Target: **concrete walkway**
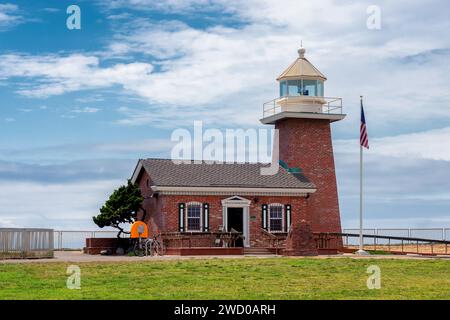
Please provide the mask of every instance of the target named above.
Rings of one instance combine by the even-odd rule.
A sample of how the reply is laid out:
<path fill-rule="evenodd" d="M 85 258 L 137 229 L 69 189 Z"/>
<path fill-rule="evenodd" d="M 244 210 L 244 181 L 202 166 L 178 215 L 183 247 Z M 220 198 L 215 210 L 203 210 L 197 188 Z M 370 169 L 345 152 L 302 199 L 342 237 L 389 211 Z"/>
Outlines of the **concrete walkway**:
<path fill-rule="evenodd" d="M 163 256 L 144 257 L 128 256 L 112 256 L 90 255 L 85 254 L 80 251 L 55 251 L 55 257 L 52 259 L 18 259 L 0 260 L 0 263 L 40 263 L 57 262 L 70 263 L 99 262 L 103 263 L 120 262 L 141 262 L 162 261 L 200 259 L 242 259 L 251 258 L 272 259 L 281 257 L 282 256 L 270 255 L 235 255 L 213 256 L 173 256 L 169 255 Z M 340 258 L 363 259 L 450 259 L 450 256 L 431 256 L 409 255 L 381 255 L 359 256 L 351 254 L 344 254 L 340 255 L 328 255 L 313 257 L 311 257 L 317 259 Z M 304 257 L 289 257 L 300 259 Z"/>
<path fill-rule="evenodd" d="M 0 260 L 0 263 L 29 263 L 66 262 L 82 263 L 85 262 L 100 262 L 104 263 L 115 262 L 142 262 L 161 261 L 176 260 L 199 259 L 226 258 L 241 258 L 245 257 L 241 255 L 235 256 L 230 255 L 222 256 L 177 256 L 175 255 L 138 257 L 136 256 L 111 256 L 93 255 L 85 254 L 81 251 L 55 251 L 54 258 L 50 259 L 47 258 L 43 259 L 14 259 Z"/>

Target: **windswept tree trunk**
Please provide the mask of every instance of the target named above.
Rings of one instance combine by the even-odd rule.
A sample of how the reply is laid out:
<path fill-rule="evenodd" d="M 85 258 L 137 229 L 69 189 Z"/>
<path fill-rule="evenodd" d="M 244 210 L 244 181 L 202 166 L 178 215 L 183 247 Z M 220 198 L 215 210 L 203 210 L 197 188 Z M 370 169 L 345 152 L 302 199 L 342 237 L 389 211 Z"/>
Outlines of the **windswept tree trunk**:
<path fill-rule="evenodd" d="M 129 179 L 126 186 L 124 185 L 113 191 L 109 198 L 100 209 L 100 214 L 93 217 L 94 223 L 101 228 L 109 226 L 119 229 L 117 236 L 118 239 L 124 233 L 128 234 L 131 232 L 126 232 L 118 225 L 122 223 L 133 223 L 136 217 L 136 213 L 141 209 L 144 199 L 138 186 L 133 184 Z"/>
<path fill-rule="evenodd" d="M 119 227 L 121 226 L 116 225 L 112 226 L 114 227 L 118 229 L 119 229 L 119 231 L 117 235 L 117 238 L 121 238 L 120 237 L 122 233 L 126 234 L 130 234 L 130 232 L 124 231 L 123 228 Z"/>

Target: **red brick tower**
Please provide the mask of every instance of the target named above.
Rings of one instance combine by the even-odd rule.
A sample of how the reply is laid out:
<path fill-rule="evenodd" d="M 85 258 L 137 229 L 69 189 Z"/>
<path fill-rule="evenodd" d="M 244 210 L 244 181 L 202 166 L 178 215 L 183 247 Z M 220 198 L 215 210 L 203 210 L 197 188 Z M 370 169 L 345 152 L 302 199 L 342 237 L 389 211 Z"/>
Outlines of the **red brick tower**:
<path fill-rule="evenodd" d="M 296 167 L 300 168 L 305 176 L 316 185 L 317 191 L 307 200 L 309 209 L 308 215 L 313 232 L 341 232 L 341 228 L 331 133 L 331 122 L 342 120 L 345 116 L 342 112 L 342 100 L 338 98 L 324 98 L 324 82 L 327 78 L 304 57 L 306 51 L 302 48 L 298 50 L 299 56 L 277 79 L 280 84 L 280 97 L 264 105 L 264 116 L 260 121 L 264 124 L 274 124 L 279 131 L 279 159 L 291 168 Z"/>

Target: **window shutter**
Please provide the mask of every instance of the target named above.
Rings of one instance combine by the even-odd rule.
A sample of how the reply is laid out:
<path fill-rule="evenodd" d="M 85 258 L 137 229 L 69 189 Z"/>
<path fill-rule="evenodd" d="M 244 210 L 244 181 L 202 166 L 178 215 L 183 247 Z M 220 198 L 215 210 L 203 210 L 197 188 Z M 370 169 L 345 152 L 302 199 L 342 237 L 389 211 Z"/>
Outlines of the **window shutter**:
<path fill-rule="evenodd" d="M 209 230 L 209 204 L 207 203 L 203 203 L 203 230 L 204 232 L 208 232 Z"/>
<path fill-rule="evenodd" d="M 262 208 L 261 213 L 262 211 L 262 228 L 266 230 L 268 229 L 267 219 L 268 215 L 268 208 L 267 204 L 262 204 Z"/>
<path fill-rule="evenodd" d="M 285 207 L 285 219 L 286 223 L 285 224 L 285 228 L 286 232 L 288 232 L 290 231 L 292 218 L 291 213 L 291 206 L 290 204 L 286 204 Z"/>
<path fill-rule="evenodd" d="M 185 203 L 179 203 L 178 210 L 179 208 L 179 230 L 180 232 L 184 232 L 185 230 Z"/>

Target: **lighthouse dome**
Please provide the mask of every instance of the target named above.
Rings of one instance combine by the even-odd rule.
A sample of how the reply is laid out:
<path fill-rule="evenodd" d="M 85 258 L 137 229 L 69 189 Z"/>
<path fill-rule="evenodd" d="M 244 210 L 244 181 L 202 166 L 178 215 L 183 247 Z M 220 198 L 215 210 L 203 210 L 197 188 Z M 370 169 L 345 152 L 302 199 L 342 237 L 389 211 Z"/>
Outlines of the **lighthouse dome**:
<path fill-rule="evenodd" d="M 279 81 L 283 80 L 305 78 L 326 80 L 326 78 L 309 60 L 305 58 L 305 49 L 303 48 L 298 49 L 299 57 L 277 78 L 278 82 Z"/>

